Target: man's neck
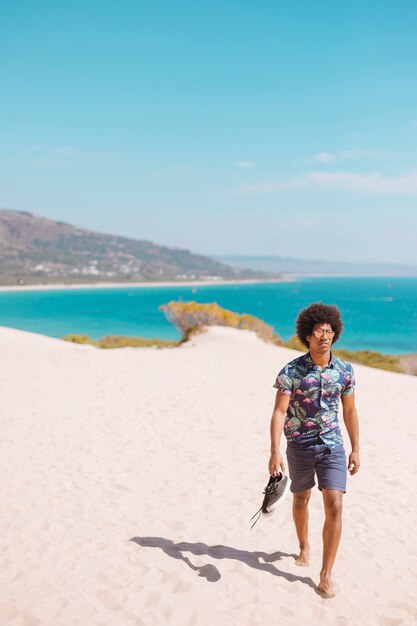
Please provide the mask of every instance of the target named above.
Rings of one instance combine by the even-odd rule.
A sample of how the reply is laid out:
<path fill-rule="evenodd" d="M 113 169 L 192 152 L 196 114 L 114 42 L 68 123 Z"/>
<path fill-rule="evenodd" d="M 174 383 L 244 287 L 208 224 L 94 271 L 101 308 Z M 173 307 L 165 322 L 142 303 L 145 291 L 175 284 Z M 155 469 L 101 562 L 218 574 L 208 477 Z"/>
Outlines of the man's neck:
<path fill-rule="evenodd" d="M 331 352 L 329 349 L 329 351 L 323 354 L 318 353 L 310 351 L 310 354 L 311 358 L 315 365 L 322 369 L 323 368 L 329 364 L 331 357 Z"/>

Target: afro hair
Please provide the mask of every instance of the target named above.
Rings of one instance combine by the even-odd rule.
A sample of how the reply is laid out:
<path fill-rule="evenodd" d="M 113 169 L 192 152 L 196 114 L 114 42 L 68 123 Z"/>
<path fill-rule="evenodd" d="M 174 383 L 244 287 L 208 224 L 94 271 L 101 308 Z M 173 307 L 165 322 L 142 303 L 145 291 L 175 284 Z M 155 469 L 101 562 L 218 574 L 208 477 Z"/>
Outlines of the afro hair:
<path fill-rule="evenodd" d="M 338 340 L 343 329 L 343 324 L 339 309 L 333 305 L 327 305 L 320 303 L 314 303 L 300 312 L 296 321 L 296 335 L 305 347 L 309 348 L 309 343 L 307 340 L 307 336 L 311 336 L 315 324 L 319 324 L 328 323 L 332 328 L 335 333 L 333 340 L 333 344 Z"/>

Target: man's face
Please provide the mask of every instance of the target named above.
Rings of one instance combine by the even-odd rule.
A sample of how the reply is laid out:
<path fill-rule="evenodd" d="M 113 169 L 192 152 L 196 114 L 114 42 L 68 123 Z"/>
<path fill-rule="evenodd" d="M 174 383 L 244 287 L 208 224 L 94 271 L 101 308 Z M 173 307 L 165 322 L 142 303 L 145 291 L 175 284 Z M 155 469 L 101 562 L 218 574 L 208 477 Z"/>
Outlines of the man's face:
<path fill-rule="evenodd" d="M 331 325 L 327 323 L 322 323 L 320 324 L 315 324 L 312 331 L 311 335 L 307 336 L 307 340 L 309 341 L 310 349 L 316 352 L 323 353 L 329 350 L 332 343 L 334 334 Z M 330 331 L 327 333 L 322 331 Z"/>

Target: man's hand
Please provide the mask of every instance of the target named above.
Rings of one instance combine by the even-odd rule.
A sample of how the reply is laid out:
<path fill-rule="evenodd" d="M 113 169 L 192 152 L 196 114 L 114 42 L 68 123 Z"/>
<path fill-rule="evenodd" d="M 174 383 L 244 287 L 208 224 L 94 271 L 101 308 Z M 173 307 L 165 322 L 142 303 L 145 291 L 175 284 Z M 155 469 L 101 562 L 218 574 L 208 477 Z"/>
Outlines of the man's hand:
<path fill-rule="evenodd" d="M 285 470 L 285 466 L 283 458 L 279 452 L 275 452 L 277 453 L 272 453 L 270 458 L 268 467 L 270 475 L 273 476 L 277 475 L 281 472 L 280 471 L 284 472 Z"/>
<path fill-rule="evenodd" d="M 352 451 L 350 455 L 349 454 L 348 470 L 351 475 L 352 475 L 356 474 L 359 470 L 360 464 L 359 453 L 357 452 Z"/>

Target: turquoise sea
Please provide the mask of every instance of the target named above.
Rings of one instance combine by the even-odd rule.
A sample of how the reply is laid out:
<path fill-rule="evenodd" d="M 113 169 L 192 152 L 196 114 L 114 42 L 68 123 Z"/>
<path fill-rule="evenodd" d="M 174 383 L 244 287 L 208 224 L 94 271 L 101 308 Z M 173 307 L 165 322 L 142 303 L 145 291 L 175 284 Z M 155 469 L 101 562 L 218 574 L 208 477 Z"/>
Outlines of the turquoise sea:
<path fill-rule="evenodd" d="M 107 334 L 167 338 L 177 338 L 180 334 L 166 320 L 158 306 L 171 300 L 194 300 L 200 302 L 215 302 L 224 307 L 240 313 L 250 313 L 271 324 L 284 340 L 294 334 L 295 319 L 300 309 L 314 302 L 321 301 L 327 304 L 335 304 L 341 309 L 345 330 L 338 343 L 339 347 L 353 350 L 368 349 L 393 354 L 417 352 L 417 277 L 362 278 L 333 278 L 302 278 L 291 282 L 224 285 L 206 285 L 202 287 L 181 286 L 148 288 L 135 287 L 8 292 L 0 292 L 0 325 L 22 329 L 55 337 L 71 333 L 87 334 L 96 339 Z"/>

